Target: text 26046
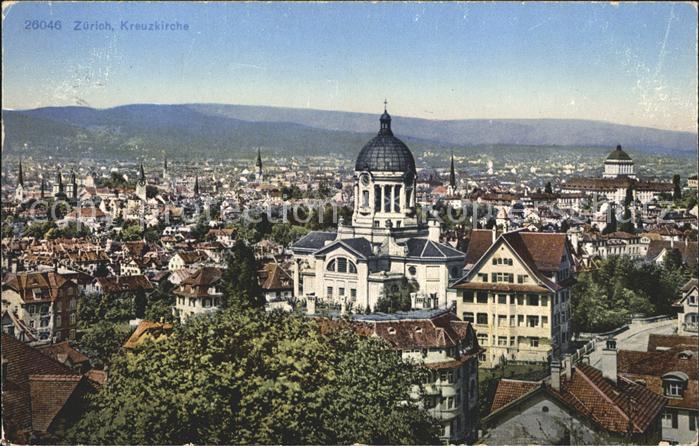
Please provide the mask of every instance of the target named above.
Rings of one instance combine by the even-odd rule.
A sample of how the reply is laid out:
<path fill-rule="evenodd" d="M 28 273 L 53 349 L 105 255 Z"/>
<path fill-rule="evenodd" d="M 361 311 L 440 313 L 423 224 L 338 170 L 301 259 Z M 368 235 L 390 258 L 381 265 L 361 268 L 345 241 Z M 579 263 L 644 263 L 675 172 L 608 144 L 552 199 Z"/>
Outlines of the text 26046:
<path fill-rule="evenodd" d="M 24 30 L 62 30 L 62 24 L 60 20 L 24 20 Z"/>

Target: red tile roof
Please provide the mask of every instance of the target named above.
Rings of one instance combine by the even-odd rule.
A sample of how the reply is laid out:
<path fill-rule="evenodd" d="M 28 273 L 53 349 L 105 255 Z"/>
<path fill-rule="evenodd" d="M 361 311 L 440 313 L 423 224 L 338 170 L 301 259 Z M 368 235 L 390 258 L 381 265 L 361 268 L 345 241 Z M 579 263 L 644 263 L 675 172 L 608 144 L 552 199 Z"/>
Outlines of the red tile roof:
<path fill-rule="evenodd" d="M 648 341 L 647 351 L 651 352 L 657 350 L 659 346 L 661 349 L 681 347 L 696 351 L 699 350 L 699 336 L 693 336 L 666 335 L 656 334 L 650 334 Z"/>
<path fill-rule="evenodd" d="M 89 358 L 76 350 L 70 345 L 68 341 L 64 341 L 54 344 L 50 344 L 42 346 L 38 346 L 37 349 L 42 353 L 47 355 L 61 363 L 65 364 L 68 358 L 73 365 L 78 365 L 89 362 Z"/>
<path fill-rule="evenodd" d="M 142 343 L 146 338 L 155 339 L 159 339 L 164 336 L 168 336 L 173 330 L 173 325 L 169 323 L 155 322 L 154 321 L 142 320 L 126 342 L 123 347 L 127 349 L 131 349 L 136 347 Z"/>
<path fill-rule="evenodd" d="M 18 293 L 25 302 L 38 302 L 53 301 L 62 293 L 71 288 L 77 288 L 77 285 L 60 274 L 53 271 L 47 271 L 43 272 L 19 273 L 10 278 L 2 287 L 3 289 L 10 289 Z"/>
<path fill-rule="evenodd" d="M 491 405 L 490 412 L 493 412 L 510 403 L 538 388 L 543 384 L 541 382 L 525 381 L 505 379 L 501 379 L 498 383 Z"/>
<path fill-rule="evenodd" d="M 467 265 L 476 263 L 483 255 L 493 243 L 493 231 L 489 230 L 483 230 L 475 229 L 470 232 L 470 237 L 466 253 L 466 259 L 465 264 Z"/>
<path fill-rule="evenodd" d="M 283 290 L 289 290 L 293 289 L 293 281 L 290 275 L 280 265 L 275 262 L 270 262 L 265 265 L 264 268 L 258 271 L 258 278 L 262 289 L 266 291 Z"/>

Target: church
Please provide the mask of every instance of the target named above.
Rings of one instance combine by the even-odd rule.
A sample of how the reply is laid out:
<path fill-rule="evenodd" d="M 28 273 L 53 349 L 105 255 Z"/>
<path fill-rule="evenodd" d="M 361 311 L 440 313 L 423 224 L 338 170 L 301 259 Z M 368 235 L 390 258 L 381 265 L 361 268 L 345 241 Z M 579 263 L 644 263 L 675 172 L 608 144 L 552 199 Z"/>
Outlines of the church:
<path fill-rule="evenodd" d="M 464 253 L 440 242 L 441 229 L 438 222 L 429 220 L 426 224 L 418 219 L 416 204 L 416 167 L 413 155 L 408 147 L 392 133 L 390 116 L 385 109 L 380 118 L 379 133 L 362 148 L 355 163 L 353 211 L 351 225 L 339 220 L 337 232 L 311 232 L 292 245 L 295 295 L 302 299 L 313 298 L 321 302 L 344 305 L 356 311 L 374 310 L 381 295 L 401 292 L 409 284 L 413 308 L 431 308 L 448 306 L 446 290 L 450 282 L 461 277 L 465 259 Z"/>

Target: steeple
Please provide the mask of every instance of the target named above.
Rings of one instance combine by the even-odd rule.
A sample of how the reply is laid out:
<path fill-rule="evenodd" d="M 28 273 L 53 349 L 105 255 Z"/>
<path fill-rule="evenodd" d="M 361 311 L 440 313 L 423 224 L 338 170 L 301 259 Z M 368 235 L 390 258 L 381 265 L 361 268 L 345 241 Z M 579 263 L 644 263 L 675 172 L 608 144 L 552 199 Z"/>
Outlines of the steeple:
<path fill-rule="evenodd" d="M 40 187 L 40 196 L 42 199 L 45 198 L 46 181 L 42 176 Z"/>
<path fill-rule="evenodd" d="M 24 186 L 24 184 L 22 162 L 21 157 L 19 161 L 18 181 L 18 185 Z"/>
<path fill-rule="evenodd" d="M 379 135 L 393 135 L 391 128 L 391 117 L 387 111 L 387 99 L 384 102 L 384 112 L 380 118 L 380 128 Z"/>
<path fill-rule="evenodd" d="M 164 159 L 164 170 L 166 173 L 168 169 L 167 158 L 166 156 Z"/>
<path fill-rule="evenodd" d="M 139 182 L 145 184 L 146 180 L 144 170 L 143 165 L 141 162 L 140 167 Z"/>
<path fill-rule="evenodd" d="M 195 176 L 194 191 L 195 196 L 199 195 L 199 189 L 198 176 Z"/>
<path fill-rule="evenodd" d="M 451 158 L 451 163 L 449 181 L 449 185 L 451 186 L 452 190 L 454 190 L 456 186 L 456 180 L 455 175 L 454 160 L 453 153 L 452 151 Z"/>
<path fill-rule="evenodd" d="M 257 160 L 256 158 L 257 174 L 257 181 L 262 181 L 263 179 L 262 163 L 261 154 L 260 148 L 258 146 Z"/>

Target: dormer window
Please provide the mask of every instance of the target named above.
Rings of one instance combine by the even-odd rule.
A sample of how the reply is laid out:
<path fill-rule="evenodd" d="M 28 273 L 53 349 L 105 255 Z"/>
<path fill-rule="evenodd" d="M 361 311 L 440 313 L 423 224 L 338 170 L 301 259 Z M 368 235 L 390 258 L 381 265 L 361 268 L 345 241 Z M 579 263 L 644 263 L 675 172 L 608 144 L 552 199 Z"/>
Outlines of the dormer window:
<path fill-rule="evenodd" d="M 689 378 L 687 374 L 679 371 L 666 373 L 662 377 L 663 383 L 663 387 L 665 396 L 677 398 L 681 398 L 688 382 Z"/>
<path fill-rule="evenodd" d="M 397 332 L 396 331 L 394 327 L 389 327 L 388 330 L 388 334 L 393 335 Z"/>
<path fill-rule="evenodd" d="M 415 326 L 415 330 L 414 328 L 415 333 L 422 333 L 423 330 L 422 327 L 418 326 Z"/>

